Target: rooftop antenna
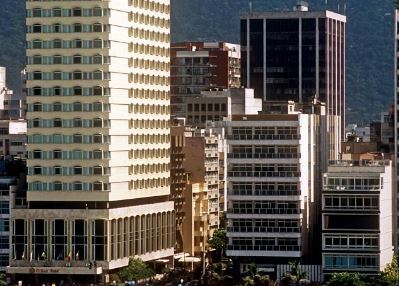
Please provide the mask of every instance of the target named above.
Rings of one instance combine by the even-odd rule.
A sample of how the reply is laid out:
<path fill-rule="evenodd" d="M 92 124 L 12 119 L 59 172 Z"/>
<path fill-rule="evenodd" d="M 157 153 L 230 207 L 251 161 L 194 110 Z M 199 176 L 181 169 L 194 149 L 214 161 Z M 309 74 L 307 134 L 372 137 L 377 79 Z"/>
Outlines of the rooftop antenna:
<path fill-rule="evenodd" d="M 253 9 L 252 8 L 252 1 L 249 1 L 249 11 L 251 14 Z"/>

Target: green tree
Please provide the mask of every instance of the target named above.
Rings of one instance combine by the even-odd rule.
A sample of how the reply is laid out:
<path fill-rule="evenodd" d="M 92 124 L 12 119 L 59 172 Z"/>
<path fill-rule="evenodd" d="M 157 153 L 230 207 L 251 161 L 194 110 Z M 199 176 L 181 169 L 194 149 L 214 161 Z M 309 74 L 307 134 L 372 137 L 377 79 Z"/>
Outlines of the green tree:
<path fill-rule="evenodd" d="M 324 285 L 328 286 L 366 286 L 366 284 L 363 280 L 361 275 L 358 273 L 350 273 L 345 272 L 341 273 L 337 273 L 333 274 L 332 278 Z"/>
<path fill-rule="evenodd" d="M 0 286 L 6 286 L 7 284 L 6 279 L 6 277 L 5 273 L 0 273 Z"/>
<path fill-rule="evenodd" d="M 399 264 L 398 257 L 394 256 L 391 263 L 387 264 L 384 270 L 381 272 L 379 274 L 373 281 L 372 285 L 376 285 L 387 286 L 399 285 Z"/>
<path fill-rule="evenodd" d="M 293 284 L 295 285 L 299 285 L 304 284 L 308 282 L 307 277 L 307 272 L 302 272 L 301 269 L 300 263 L 297 261 L 291 261 L 290 263 L 289 261 L 289 265 L 291 269 L 291 270 L 285 274 L 285 279 L 289 281 Z"/>
<path fill-rule="evenodd" d="M 129 264 L 126 268 L 123 269 L 118 272 L 118 276 L 120 277 L 121 281 L 131 281 L 136 280 L 136 281 L 152 277 L 155 274 L 153 270 L 145 263 L 142 260 L 138 259 L 130 259 Z"/>
<path fill-rule="evenodd" d="M 252 263 L 249 268 L 248 272 L 246 274 L 243 279 L 243 286 L 265 286 L 274 285 L 273 281 L 270 279 L 268 275 L 263 275 L 262 273 L 258 272 L 256 264 Z"/>
<path fill-rule="evenodd" d="M 224 251 L 226 248 L 228 242 L 226 230 L 224 229 L 217 229 L 213 234 L 213 235 L 208 241 L 209 247 L 210 247 L 220 252 L 221 253 L 221 257 L 223 257 L 224 253 Z"/>

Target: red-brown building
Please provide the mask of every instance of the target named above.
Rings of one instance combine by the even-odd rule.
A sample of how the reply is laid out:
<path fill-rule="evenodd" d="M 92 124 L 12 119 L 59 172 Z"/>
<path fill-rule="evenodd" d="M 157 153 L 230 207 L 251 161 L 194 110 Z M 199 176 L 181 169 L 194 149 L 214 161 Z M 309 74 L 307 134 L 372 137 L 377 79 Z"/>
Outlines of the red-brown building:
<path fill-rule="evenodd" d="M 184 98 L 188 96 L 198 95 L 201 91 L 213 88 L 237 88 L 241 86 L 240 69 L 240 45 L 221 42 L 184 42 L 180 43 L 173 43 L 171 46 L 171 93 L 172 115 L 177 111 L 182 112 L 184 107 Z"/>

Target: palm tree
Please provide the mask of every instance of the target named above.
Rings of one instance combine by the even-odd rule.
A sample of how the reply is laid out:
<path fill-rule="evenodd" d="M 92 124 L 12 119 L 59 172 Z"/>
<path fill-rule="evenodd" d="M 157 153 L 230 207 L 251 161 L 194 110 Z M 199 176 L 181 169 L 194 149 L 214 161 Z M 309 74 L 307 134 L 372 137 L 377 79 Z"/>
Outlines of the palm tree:
<path fill-rule="evenodd" d="M 307 276 L 307 272 L 302 272 L 301 269 L 300 263 L 297 261 L 292 261 L 288 263 L 291 268 L 291 271 L 286 273 L 284 278 L 293 283 L 293 285 L 301 285 L 306 284 L 308 283 Z"/>
<path fill-rule="evenodd" d="M 251 285 L 258 286 L 269 286 L 272 282 L 268 275 L 263 275 L 259 273 L 257 269 L 256 264 L 252 263 L 249 267 L 247 274 L 243 279 L 244 286 L 253 286 Z"/>

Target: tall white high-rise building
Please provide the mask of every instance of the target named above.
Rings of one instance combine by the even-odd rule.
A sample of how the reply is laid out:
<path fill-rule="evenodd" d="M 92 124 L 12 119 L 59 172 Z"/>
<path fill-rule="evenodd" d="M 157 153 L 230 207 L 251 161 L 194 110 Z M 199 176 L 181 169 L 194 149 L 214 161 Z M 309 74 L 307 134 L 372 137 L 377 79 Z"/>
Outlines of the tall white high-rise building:
<path fill-rule="evenodd" d="M 48 282 L 49 274 L 74 274 L 74 281 L 91 281 L 92 274 L 104 274 L 127 265 L 130 257 L 138 257 L 147 261 L 173 255 L 175 224 L 173 202 L 169 201 L 170 187 L 170 128 L 169 72 L 170 68 L 170 0 L 108 0 L 61 1 L 27 0 L 27 29 L 28 157 L 28 209 L 15 209 L 12 213 L 12 260 L 8 273 L 16 274 L 15 279 L 27 281 L 32 274 L 42 283 Z"/>

